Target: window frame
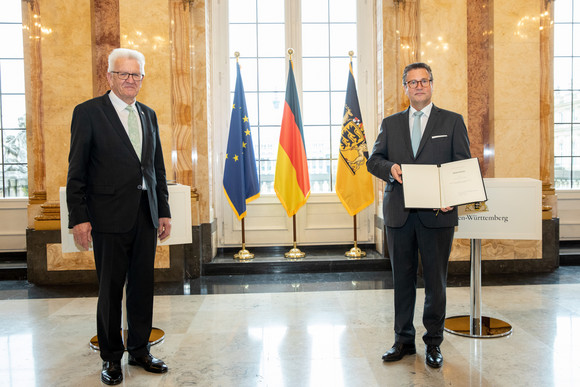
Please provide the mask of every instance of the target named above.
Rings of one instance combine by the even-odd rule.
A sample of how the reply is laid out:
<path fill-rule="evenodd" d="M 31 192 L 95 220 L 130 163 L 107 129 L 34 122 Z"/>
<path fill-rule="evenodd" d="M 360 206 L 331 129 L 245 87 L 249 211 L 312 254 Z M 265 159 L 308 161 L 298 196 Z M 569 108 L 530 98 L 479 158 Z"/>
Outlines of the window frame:
<path fill-rule="evenodd" d="M 223 194 L 223 162 L 227 140 L 231 110 L 230 95 L 230 82 L 231 67 L 235 64 L 229 61 L 235 49 L 229 47 L 228 38 L 228 7 L 227 1 L 212 0 L 211 47 L 211 74 L 212 100 L 210 104 L 215 154 L 212 158 L 215 172 L 213 182 L 216 194 L 216 217 L 221 220 L 218 224 L 218 246 L 223 247 L 238 245 L 240 225 Z M 357 0 L 357 18 L 365 23 L 357 23 L 357 39 L 358 53 L 354 71 L 367 141 L 371 148 L 376 137 L 377 125 L 376 54 L 375 23 L 366 22 L 374 19 L 374 3 L 368 0 Z M 306 205 L 297 213 L 297 243 L 321 244 L 352 243 L 352 219 L 345 210 L 334 191 L 334 186 L 331 193 L 312 193 Z M 246 229 L 246 245 L 279 245 L 292 243 L 292 218 L 287 217 L 275 194 L 261 194 L 260 198 L 249 203 L 245 229 Z M 303 103 L 301 41 L 302 21 L 300 15 L 300 0 L 285 0 L 286 22 L 285 26 L 286 46 L 294 49 L 293 59 L 297 90 L 302 109 Z M 374 206 L 371 205 L 357 215 L 357 239 L 359 243 L 374 242 Z M 345 91 L 348 75 L 348 59 L 344 59 L 344 85 Z M 288 56 L 286 56 L 284 81 L 288 71 Z M 325 213 L 339 216 L 340 220 L 334 220 Z M 288 19 L 300 21 L 297 23 L 287 23 Z M 321 217 L 315 214 L 325 215 Z"/>
<path fill-rule="evenodd" d="M 27 159 L 26 108 L 24 77 L 23 76 L 22 92 L 6 91 L 3 85 L 2 78 L 2 74 L 7 75 L 2 71 L 2 67 L 5 63 L 14 62 L 20 62 L 22 67 L 22 72 L 24 76 L 24 47 L 22 47 L 22 56 L 8 55 L 0 50 L 0 144 L 2 151 L 0 155 L 0 199 L 17 199 L 28 198 L 28 163 Z M 3 117 L 5 107 L 3 106 L 10 97 L 21 97 L 24 103 L 24 120 L 16 126 L 4 127 L 5 117 Z M 16 190 L 16 196 L 10 196 L 11 188 L 7 182 L 6 171 L 11 168 L 23 168 L 25 169 L 26 185 L 21 185 L 17 183 L 14 188 Z M 15 141 L 22 141 L 24 148 L 24 156 L 19 153 L 14 154 L 16 161 L 7 160 L 6 157 L 8 149 L 4 146 L 8 135 L 15 132 Z M 10 25 L 17 26 L 20 32 L 22 28 L 22 14 L 20 14 L 20 20 L 8 21 L 0 20 L 0 26 Z M 20 1 L 16 0 L 11 0 L 18 4 L 15 9 L 20 9 Z M 12 8 L 6 3 L 1 3 L 8 8 Z M 22 34 L 20 33 L 21 42 L 24 44 Z M 25 161 L 18 161 L 23 158 Z M 22 147 L 17 149 L 21 151 Z"/>
<path fill-rule="evenodd" d="M 553 128 L 554 134 L 554 185 L 556 190 L 569 191 L 580 190 L 580 153 L 575 152 L 574 148 L 580 149 L 580 72 L 575 76 L 574 67 L 580 69 L 580 49 L 573 46 L 580 44 L 580 38 L 575 40 L 574 33 L 575 28 L 580 33 L 580 5 L 575 6 L 579 8 L 575 10 L 574 1 L 568 3 L 562 2 L 555 2 L 554 23 L 555 44 L 554 55 L 554 124 Z M 557 62 L 569 60 L 570 83 L 565 87 L 559 87 L 558 69 Z M 557 39 L 560 28 L 570 26 L 571 40 L 564 41 L 571 45 L 567 48 L 561 49 L 562 39 Z M 559 179 L 558 168 L 561 162 L 565 163 L 561 165 L 568 164 L 568 176 L 563 180 L 568 182 L 568 187 L 558 183 Z M 560 104 L 559 95 L 569 93 L 569 103 Z M 558 11 L 557 6 L 571 6 L 571 12 Z M 569 117 L 560 117 L 559 113 L 568 109 Z M 569 51 L 569 55 L 558 55 L 563 50 Z M 566 138 L 566 130 L 569 134 L 569 141 L 560 141 Z M 555 20 L 558 15 L 564 16 L 564 20 Z M 574 186 L 575 174 L 577 177 L 578 184 Z M 561 110 L 559 106 L 565 106 Z M 574 173 L 576 167 L 578 173 Z M 577 88 L 573 85 L 577 83 Z M 574 113 L 576 108 L 578 112 Z"/>

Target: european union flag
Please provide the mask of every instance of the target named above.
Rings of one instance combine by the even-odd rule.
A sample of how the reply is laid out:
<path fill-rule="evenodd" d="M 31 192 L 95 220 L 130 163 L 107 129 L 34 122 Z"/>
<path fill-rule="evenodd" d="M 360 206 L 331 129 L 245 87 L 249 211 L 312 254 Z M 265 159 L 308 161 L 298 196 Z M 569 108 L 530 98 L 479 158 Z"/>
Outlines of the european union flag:
<path fill-rule="evenodd" d="M 225 162 L 223 183 L 224 191 L 233 210 L 240 221 L 246 214 L 246 204 L 259 197 L 260 191 L 253 145 L 245 98 L 244 90 L 240 70 L 240 66 L 236 62 L 237 70 L 237 76 L 231 116 L 229 134 Z"/>

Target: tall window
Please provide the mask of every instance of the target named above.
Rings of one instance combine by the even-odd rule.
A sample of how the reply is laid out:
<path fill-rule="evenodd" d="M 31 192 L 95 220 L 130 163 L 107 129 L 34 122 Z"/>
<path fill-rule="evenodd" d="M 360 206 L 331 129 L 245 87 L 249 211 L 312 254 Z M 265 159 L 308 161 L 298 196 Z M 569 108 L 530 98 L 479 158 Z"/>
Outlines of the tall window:
<path fill-rule="evenodd" d="M 25 114 L 24 75 L 21 0 L 5 0 L 0 3 L 0 64 L 0 140 L 2 147 L 2 153 L 0 157 L 0 197 L 28 197 L 26 133 Z"/>
<path fill-rule="evenodd" d="M 349 51 L 357 52 L 357 0 L 230 0 L 229 5 L 229 36 L 231 80 L 230 88 L 232 100 L 235 86 L 235 65 L 234 50 L 239 52 L 249 117 L 251 123 L 262 194 L 275 193 L 273 188 L 280 129 L 284 105 L 288 59 L 287 48 L 294 47 L 294 70 L 298 84 L 298 89 L 303 91 L 300 99 L 312 193 L 334 192 L 338 150 L 348 73 Z M 300 32 L 290 38 L 285 34 L 294 27 Z M 299 10 L 291 15 L 286 14 L 288 9 Z"/>
<path fill-rule="evenodd" d="M 580 189 L 580 4 L 571 0 L 559 0 L 555 2 L 554 29 L 555 38 L 554 51 L 554 121 L 555 189 Z"/>
<path fill-rule="evenodd" d="M 312 192 L 334 192 L 339 146 L 344 109 L 350 49 L 356 54 L 357 32 L 357 14 L 356 0 L 303 0 L 302 5 L 302 53 L 304 134 L 311 182 Z"/>

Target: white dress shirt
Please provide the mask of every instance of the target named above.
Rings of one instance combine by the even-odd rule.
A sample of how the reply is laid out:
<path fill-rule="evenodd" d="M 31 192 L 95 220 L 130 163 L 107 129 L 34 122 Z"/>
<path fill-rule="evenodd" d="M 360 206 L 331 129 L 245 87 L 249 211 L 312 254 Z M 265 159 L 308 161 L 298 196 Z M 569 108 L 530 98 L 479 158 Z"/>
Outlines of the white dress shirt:
<path fill-rule="evenodd" d="M 123 101 L 112 91 L 109 93 L 109 97 L 113 105 L 128 136 L 129 135 L 128 122 L 129 111 L 125 109 L 129 105 Z M 139 140 L 142 145 L 143 140 L 142 127 L 141 119 L 139 111 L 135 105 L 135 100 L 131 105 L 135 112 L 138 118 L 139 134 Z M 142 183 L 142 189 L 145 190 L 147 189 L 145 181 L 143 176 Z"/>

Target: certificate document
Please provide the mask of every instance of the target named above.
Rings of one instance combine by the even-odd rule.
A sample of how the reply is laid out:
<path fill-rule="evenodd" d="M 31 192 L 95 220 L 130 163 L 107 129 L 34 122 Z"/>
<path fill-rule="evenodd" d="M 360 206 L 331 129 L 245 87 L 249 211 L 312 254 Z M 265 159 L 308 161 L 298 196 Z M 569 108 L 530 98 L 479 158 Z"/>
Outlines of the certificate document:
<path fill-rule="evenodd" d="M 477 157 L 439 165 L 402 164 L 404 200 L 406 208 L 429 208 L 434 209 L 455 206 L 475 202 L 487 201 L 487 197 Z"/>

